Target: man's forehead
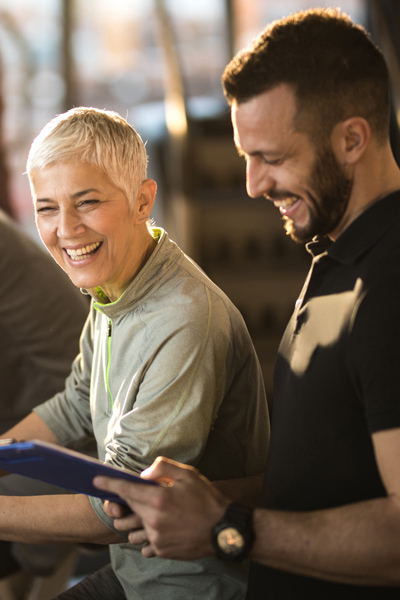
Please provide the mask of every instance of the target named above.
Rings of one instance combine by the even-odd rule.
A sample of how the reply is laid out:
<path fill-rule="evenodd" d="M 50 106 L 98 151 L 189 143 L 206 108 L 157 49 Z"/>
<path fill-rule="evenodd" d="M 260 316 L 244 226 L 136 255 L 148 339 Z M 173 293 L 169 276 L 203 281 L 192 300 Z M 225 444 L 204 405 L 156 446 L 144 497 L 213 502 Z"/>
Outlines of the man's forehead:
<path fill-rule="evenodd" d="M 255 107 L 273 108 L 282 107 L 293 112 L 296 110 L 296 101 L 294 89 L 291 85 L 285 83 L 281 83 L 273 87 L 244 101 L 238 102 L 233 99 L 231 111 L 233 113 L 246 108 L 253 111 Z"/>
<path fill-rule="evenodd" d="M 296 112 L 295 96 L 292 88 L 285 84 L 281 84 L 244 102 L 239 103 L 234 101 L 231 107 L 231 116 L 234 133 L 234 141 L 238 148 L 242 148 L 243 138 L 249 138 L 257 137 L 263 132 L 273 136 L 282 135 L 293 132 L 293 125 Z"/>

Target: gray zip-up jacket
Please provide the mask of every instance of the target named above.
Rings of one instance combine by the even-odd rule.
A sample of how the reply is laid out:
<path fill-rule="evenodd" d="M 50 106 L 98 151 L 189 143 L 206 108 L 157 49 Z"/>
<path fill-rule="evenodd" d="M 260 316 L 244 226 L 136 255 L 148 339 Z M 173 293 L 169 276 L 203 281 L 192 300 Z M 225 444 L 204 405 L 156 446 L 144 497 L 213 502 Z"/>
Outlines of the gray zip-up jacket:
<path fill-rule="evenodd" d="M 224 479 L 255 474 L 264 469 L 269 439 L 268 411 L 260 367 L 249 335 L 240 313 L 221 290 L 160 230 L 154 230 L 155 237 L 160 237 L 157 246 L 150 258 L 118 301 L 104 305 L 99 297 L 93 298 L 91 310 L 81 338 L 81 352 L 75 361 L 64 391 L 35 409 L 64 446 L 75 446 L 92 434 L 96 437 L 100 459 L 139 472 L 150 465 L 157 456 L 162 455 L 195 466 L 210 479 Z M 138 549 L 129 544 L 111 545 L 112 564 L 129 599 L 146 598 L 168 600 L 186 600 L 194 596 L 222 600 L 244 597 L 245 584 L 238 571 L 212 557 L 194 562 L 172 561 L 161 559 L 144 559 Z M 100 499 L 92 498 L 91 503 L 98 516 L 113 530 L 112 521 L 105 515 Z"/>

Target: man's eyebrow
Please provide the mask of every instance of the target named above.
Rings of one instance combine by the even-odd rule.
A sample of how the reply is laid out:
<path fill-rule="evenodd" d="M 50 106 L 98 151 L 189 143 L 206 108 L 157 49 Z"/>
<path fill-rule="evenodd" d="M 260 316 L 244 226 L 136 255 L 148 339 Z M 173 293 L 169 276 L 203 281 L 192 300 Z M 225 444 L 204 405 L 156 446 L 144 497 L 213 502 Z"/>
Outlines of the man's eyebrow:
<path fill-rule="evenodd" d="M 261 149 L 252 151 L 250 152 L 246 152 L 243 150 L 238 146 L 236 146 L 237 154 L 238 152 L 239 157 L 245 157 L 243 158 L 250 157 L 269 157 L 273 159 L 280 157 L 282 155 L 277 151 L 270 150 L 265 150 Z"/>

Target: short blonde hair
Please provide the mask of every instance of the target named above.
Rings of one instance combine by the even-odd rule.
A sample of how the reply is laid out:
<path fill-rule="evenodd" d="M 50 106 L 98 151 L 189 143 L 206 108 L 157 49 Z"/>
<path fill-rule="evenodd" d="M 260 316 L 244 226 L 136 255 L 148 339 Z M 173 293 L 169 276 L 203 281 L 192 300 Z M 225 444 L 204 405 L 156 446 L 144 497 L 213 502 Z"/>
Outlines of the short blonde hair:
<path fill-rule="evenodd" d="M 96 167 L 108 176 L 114 185 L 120 189 L 133 204 L 140 186 L 147 176 L 147 165 L 148 159 L 143 141 L 140 136 L 132 126 L 116 112 L 94 108 L 80 107 L 70 110 L 54 118 L 45 126 L 34 140 L 29 152 L 27 162 L 27 172 L 30 180 L 33 173 L 60 162 L 87 163 Z"/>

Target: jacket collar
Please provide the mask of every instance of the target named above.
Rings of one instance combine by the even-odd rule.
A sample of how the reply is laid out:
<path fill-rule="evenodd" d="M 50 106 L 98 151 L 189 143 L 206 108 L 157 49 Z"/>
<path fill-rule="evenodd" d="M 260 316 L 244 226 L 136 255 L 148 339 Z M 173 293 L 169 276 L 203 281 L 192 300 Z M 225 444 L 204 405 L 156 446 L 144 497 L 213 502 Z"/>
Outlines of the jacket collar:
<path fill-rule="evenodd" d="M 93 300 L 96 309 L 110 318 L 116 318 L 128 312 L 137 307 L 141 300 L 150 293 L 152 293 L 158 288 L 170 267 L 176 262 L 180 255 L 180 251 L 176 244 L 169 239 L 167 234 L 162 228 L 156 228 L 156 232 L 160 234 L 158 238 L 158 242 L 156 247 L 148 260 L 118 300 L 112 303 L 103 303 L 100 297 L 91 293 Z"/>

